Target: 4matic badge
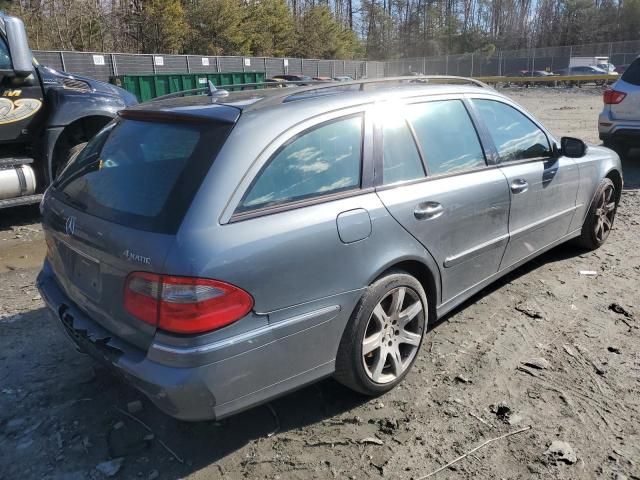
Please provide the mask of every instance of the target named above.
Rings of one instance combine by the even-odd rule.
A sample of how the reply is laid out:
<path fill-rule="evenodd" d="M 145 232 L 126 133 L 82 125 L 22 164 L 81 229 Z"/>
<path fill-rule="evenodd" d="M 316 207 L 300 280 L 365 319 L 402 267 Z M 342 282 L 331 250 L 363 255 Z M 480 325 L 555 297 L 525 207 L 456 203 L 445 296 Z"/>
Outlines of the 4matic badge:
<path fill-rule="evenodd" d="M 124 258 L 131 262 L 133 262 L 147 265 L 151 265 L 151 261 L 150 257 L 146 257 L 139 254 L 133 252 L 127 249 L 123 253 Z"/>

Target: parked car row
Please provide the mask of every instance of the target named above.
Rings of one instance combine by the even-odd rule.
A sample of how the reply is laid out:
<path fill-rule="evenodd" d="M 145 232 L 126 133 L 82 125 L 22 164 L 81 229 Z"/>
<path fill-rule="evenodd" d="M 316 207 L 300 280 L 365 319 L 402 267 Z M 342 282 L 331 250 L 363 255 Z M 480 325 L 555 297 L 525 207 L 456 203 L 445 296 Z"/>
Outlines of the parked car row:
<path fill-rule="evenodd" d="M 521 70 L 508 75 L 508 76 L 521 77 L 538 77 L 561 76 L 590 75 L 594 75 L 617 74 L 614 70 L 609 71 L 599 66 L 575 66 L 556 70 L 552 72 L 544 70 Z"/>
<path fill-rule="evenodd" d="M 264 81 L 266 83 L 275 84 L 285 82 L 296 82 L 299 86 L 310 85 L 316 82 L 342 82 L 351 81 L 354 79 L 349 76 L 340 76 L 334 77 L 318 76 L 312 77 L 305 75 L 282 74 L 284 75 L 276 75 Z"/>

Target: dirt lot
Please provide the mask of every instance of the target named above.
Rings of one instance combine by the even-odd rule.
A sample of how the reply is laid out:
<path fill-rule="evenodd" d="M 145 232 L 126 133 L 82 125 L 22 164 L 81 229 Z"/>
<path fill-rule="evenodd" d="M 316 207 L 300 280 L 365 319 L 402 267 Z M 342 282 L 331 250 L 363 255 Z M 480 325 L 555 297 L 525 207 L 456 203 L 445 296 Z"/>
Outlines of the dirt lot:
<path fill-rule="evenodd" d="M 253 410 L 218 423 L 185 424 L 166 417 L 136 391 L 118 381 L 88 358 L 76 353 L 47 316 L 33 284 L 45 250 L 36 208 L 0 212 L 0 479 L 50 478 L 61 479 L 104 478 L 110 466 L 119 478 L 283 478 L 420 478 L 490 439 L 531 426 L 529 430 L 493 442 L 430 478 L 544 478 L 549 479 L 640 478 L 640 215 L 640 154 L 624 161 L 626 187 L 614 231 L 605 247 L 589 254 L 565 246 L 556 249 L 521 268 L 450 315 L 428 334 L 413 370 L 401 387 L 378 399 L 361 398 L 329 379 Z M 585 89 L 566 90 L 535 89 L 506 91 L 536 114 L 554 133 L 573 135 L 597 143 L 596 116 L 601 106 L 600 91 Z M 554 441 L 568 442 L 573 451 L 560 460 L 544 453 Z M 128 403 L 140 400 L 134 418 L 127 416 Z M 580 275 L 581 270 L 594 270 L 597 276 Z"/>

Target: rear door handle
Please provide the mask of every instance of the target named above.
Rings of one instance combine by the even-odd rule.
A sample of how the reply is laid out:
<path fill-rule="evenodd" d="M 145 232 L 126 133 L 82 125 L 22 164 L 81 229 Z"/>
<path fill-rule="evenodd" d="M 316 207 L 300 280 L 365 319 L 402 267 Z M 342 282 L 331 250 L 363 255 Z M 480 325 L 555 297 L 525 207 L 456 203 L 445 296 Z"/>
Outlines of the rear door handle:
<path fill-rule="evenodd" d="M 414 214 L 415 218 L 419 220 L 432 219 L 438 217 L 444 213 L 444 207 L 440 204 L 436 202 L 422 202 L 415 207 Z"/>
<path fill-rule="evenodd" d="M 510 189 L 511 187 L 511 192 L 515 194 L 522 193 L 527 191 L 529 186 L 527 181 L 523 179 L 515 179 L 511 184 Z"/>

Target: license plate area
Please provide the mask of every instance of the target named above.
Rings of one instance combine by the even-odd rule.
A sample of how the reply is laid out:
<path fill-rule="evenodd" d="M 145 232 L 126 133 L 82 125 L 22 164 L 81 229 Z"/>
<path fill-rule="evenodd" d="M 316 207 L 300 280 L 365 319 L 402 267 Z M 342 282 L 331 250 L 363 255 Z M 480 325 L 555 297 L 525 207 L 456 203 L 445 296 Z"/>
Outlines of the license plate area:
<path fill-rule="evenodd" d="M 76 250 L 64 242 L 58 241 L 58 250 L 61 262 L 63 265 L 66 276 L 72 282 L 74 286 L 91 299 L 95 301 L 99 300 L 102 289 L 100 263 L 96 260 L 83 253 Z"/>

